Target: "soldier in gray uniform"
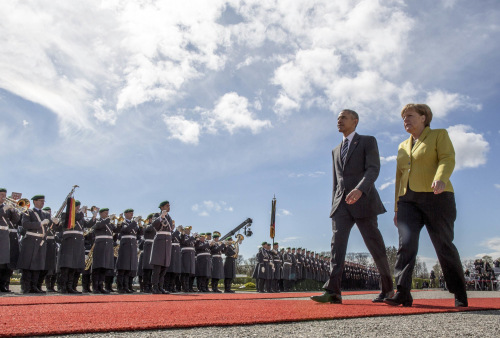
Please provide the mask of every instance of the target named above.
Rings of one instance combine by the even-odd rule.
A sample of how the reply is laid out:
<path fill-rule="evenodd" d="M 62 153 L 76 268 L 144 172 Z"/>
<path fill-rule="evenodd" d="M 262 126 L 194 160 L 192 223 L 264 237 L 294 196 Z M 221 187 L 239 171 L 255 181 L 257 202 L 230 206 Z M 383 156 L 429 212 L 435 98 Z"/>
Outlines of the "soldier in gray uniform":
<path fill-rule="evenodd" d="M 164 289 L 171 293 L 180 292 L 180 279 L 182 261 L 181 256 L 180 239 L 182 226 L 178 226 L 172 234 L 172 238 L 171 257 L 170 264 L 168 268 L 166 273 Z"/>
<path fill-rule="evenodd" d="M 62 293 L 81 293 L 77 289 L 78 280 L 81 272 L 85 267 L 85 246 L 83 232 L 86 226 L 83 212 L 80 209 L 80 202 L 75 200 L 75 223 L 74 227 L 69 229 L 64 226 L 60 227 L 62 234 L 61 244 L 59 248 L 57 263 L 58 268 L 60 271 L 60 283 L 59 287 Z M 69 216 L 62 212 L 61 218 L 62 224 L 66 224 L 66 218 Z"/>
<path fill-rule="evenodd" d="M 0 292 L 10 292 L 9 288 L 10 280 L 14 268 L 11 264 L 11 230 L 15 230 L 16 237 L 17 239 L 17 224 L 20 219 L 20 214 L 9 204 L 5 204 L 7 191 L 5 188 L 0 188 Z"/>
<path fill-rule="evenodd" d="M 208 279 L 211 271 L 210 270 L 211 261 L 210 244 L 206 240 L 206 234 L 202 233 L 198 239 L 195 244 L 196 259 L 195 272 L 197 283 L 198 292 L 209 292 L 208 287 Z"/>
<path fill-rule="evenodd" d="M 181 276 L 182 288 L 184 292 L 194 292 L 193 286 L 195 271 L 195 238 L 190 234 L 192 227 L 188 226 L 183 228 L 184 232 L 181 232 L 180 240 L 181 248 L 181 258 L 182 262 L 181 267 Z"/>
<path fill-rule="evenodd" d="M 213 293 L 222 293 L 218 288 L 218 284 L 220 279 L 224 279 L 224 268 L 222 256 L 225 250 L 225 244 L 219 241 L 221 235 L 219 231 L 214 231 L 213 236 L 214 240 L 210 242 L 210 247 L 212 262 L 211 276 L 212 288 Z"/>
<path fill-rule="evenodd" d="M 174 230 L 175 224 L 168 213 L 170 210 L 170 206 L 169 201 L 164 201 L 159 204 L 160 211 L 162 212 L 154 214 L 152 226 L 155 228 L 156 232 L 151 253 L 150 262 L 153 265 L 152 280 L 153 289 L 152 287 L 153 294 L 168 294 L 169 292 L 163 289 L 165 274 L 167 269 L 170 264 L 171 256 L 171 248 L 172 244 L 171 233 Z"/>
<path fill-rule="evenodd" d="M 92 252 L 92 278 L 92 290 L 94 294 L 110 294 L 109 288 L 105 289 L 103 285 L 107 272 L 112 274 L 115 265 L 114 256 L 114 243 L 113 236 L 117 229 L 116 225 L 112 223 L 109 214 L 109 208 L 101 208 L 98 212 L 100 216 L 100 220 L 96 220 L 97 210 L 94 211 L 93 217 L 88 224 L 92 227 L 95 237 Z"/>
<path fill-rule="evenodd" d="M 45 270 L 45 261 L 47 253 L 46 233 L 48 228 L 60 222 L 55 218 L 51 220 L 49 214 L 41 210 L 44 205 L 45 199 L 45 195 L 36 195 L 32 197 L 34 206 L 32 210 L 27 210 L 28 214 L 23 214 L 22 219 L 22 228 L 26 231 L 25 235 L 21 241 L 20 248 L 20 253 L 18 263 L 18 269 L 22 270 L 21 285 L 21 293 L 45 293 L 38 288 L 38 282 L 40 271 Z"/>
<path fill-rule="evenodd" d="M 140 269 L 142 269 L 142 276 L 143 292 L 148 293 L 152 293 L 152 276 L 153 266 L 150 262 L 151 252 L 156 232 L 155 228 L 151 225 L 153 214 L 149 214 L 146 220 L 149 223 L 145 227 L 143 231 L 143 236 L 142 251 L 139 262 Z"/>
<path fill-rule="evenodd" d="M 262 242 L 262 246 L 256 256 L 257 266 L 256 273 L 255 275 L 257 280 L 258 288 L 258 292 L 262 293 L 269 291 L 269 282 L 266 281 L 271 277 L 270 268 L 271 268 L 270 263 L 271 258 L 269 254 L 267 249 L 268 243 L 266 242 Z"/>
<path fill-rule="evenodd" d="M 54 289 L 55 283 L 56 272 L 57 256 L 58 248 L 55 237 L 57 230 L 52 227 L 47 229 L 46 235 L 47 251 L 45 263 L 45 269 L 40 272 L 37 288 L 42 290 L 42 284 L 45 280 L 45 284 L 47 292 L 56 292 L 55 287 Z M 44 207 L 42 210 L 50 214 L 51 214 L 51 207 Z"/>
<path fill-rule="evenodd" d="M 285 292 L 289 292 L 291 290 L 292 274 L 292 269 L 293 263 L 291 250 L 290 246 L 285 249 L 287 250 L 283 255 L 283 271 L 282 269 L 283 276 L 282 274 L 284 290 Z"/>
<path fill-rule="evenodd" d="M 276 293 L 280 292 L 279 287 L 279 281 L 281 278 L 281 258 L 282 260 L 281 254 L 279 250 L 279 242 L 278 244 L 277 242 L 273 244 L 273 248 L 271 252 L 271 258 L 274 265 L 274 267 L 271 285 L 270 290 L 275 293 Z"/>
<path fill-rule="evenodd" d="M 231 290 L 231 285 L 233 280 L 236 276 L 236 258 L 237 254 L 233 243 L 233 239 L 230 237 L 226 239 L 227 243 L 224 252 L 226 257 L 224 263 L 224 293 L 235 293 L 235 291 Z"/>
<path fill-rule="evenodd" d="M 116 262 L 117 278 L 117 289 L 118 293 L 133 293 L 134 291 L 130 282 L 130 277 L 135 275 L 138 266 L 137 249 L 137 233 L 139 229 L 137 222 L 132 219 L 134 211 L 133 209 L 126 209 L 124 212 L 125 221 L 119 227 L 120 241 L 120 245 L 118 253 L 118 257 Z"/>

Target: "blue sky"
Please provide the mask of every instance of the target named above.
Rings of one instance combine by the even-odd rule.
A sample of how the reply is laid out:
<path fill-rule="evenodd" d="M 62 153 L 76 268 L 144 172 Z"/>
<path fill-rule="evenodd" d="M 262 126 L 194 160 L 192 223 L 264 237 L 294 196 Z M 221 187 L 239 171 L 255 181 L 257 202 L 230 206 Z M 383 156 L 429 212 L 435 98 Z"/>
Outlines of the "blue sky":
<path fill-rule="evenodd" d="M 276 239 L 284 246 L 300 246 L 319 251 L 329 250 L 331 234 L 329 214 L 331 199 L 331 150 L 342 141 L 336 129 L 336 114 L 345 107 L 360 113 L 359 133 L 377 136 L 383 166 L 376 185 L 389 212 L 379 217 L 379 225 L 387 245 L 397 245 L 397 231 L 393 224 L 395 157 L 398 144 L 408 137 L 402 126 L 399 111 L 408 102 L 426 102 L 434 112 L 433 128 L 447 128 L 456 148 L 457 168 L 452 177 L 456 193 L 458 217 L 455 227 L 455 242 L 463 259 L 485 254 L 500 258 L 500 241 L 496 213 L 500 192 L 498 149 L 500 145 L 499 104 L 500 8 L 497 1 L 332 1 L 326 0 L 276 1 L 94 1 L 75 3 L 46 1 L 20 2 L 7 0 L 0 3 L 0 126 L 1 144 L 0 185 L 29 197 L 44 192 L 48 205 L 57 210 L 73 184 L 81 185 L 74 196 L 84 204 L 109 207 L 114 214 L 132 206 L 140 216 L 157 210 L 158 203 L 168 198 L 172 206 L 171 214 L 177 224 L 192 225 L 197 232 L 218 230 L 225 233 L 250 216 L 254 221 L 254 236 L 245 240 L 240 252 L 247 258 L 254 254 L 261 241 L 269 240 L 271 198 L 276 195 L 278 208 Z M 419 256 L 431 266 L 437 259 L 425 229 L 421 237 Z M 367 251 L 356 228 L 350 238 L 348 251 Z"/>

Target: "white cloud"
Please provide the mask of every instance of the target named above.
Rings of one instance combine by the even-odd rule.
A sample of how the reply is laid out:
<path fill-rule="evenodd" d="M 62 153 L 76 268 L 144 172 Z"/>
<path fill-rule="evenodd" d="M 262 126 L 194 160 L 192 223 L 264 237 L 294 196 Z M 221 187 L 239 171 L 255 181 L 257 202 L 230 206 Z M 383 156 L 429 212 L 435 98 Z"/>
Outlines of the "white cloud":
<path fill-rule="evenodd" d="M 198 144 L 201 126 L 195 121 L 190 121 L 186 120 L 183 116 L 170 116 L 164 115 L 163 120 L 167 128 L 171 135 L 170 138 L 177 139 L 185 143 L 194 144 Z"/>
<path fill-rule="evenodd" d="M 486 156 L 489 150 L 489 143 L 484 139 L 483 135 L 472 132 L 472 127 L 465 125 L 454 125 L 456 126 L 451 126 L 447 129 L 455 149 L 455 156 L 456 164 L 455 169 L 458 170 L 466 168 L 474 168 L 486 164 L 487 160 Z"/>
<path fill-rule="evenodd" d="M 202 201 L 204 202 L 198 204 L 194 204 L 191 208 L 191 210 L 201 216 L 209 216 L 212 212 L 216 212 L 219 213 L 224 211 L 228 212 L 232 212 L 233 211 L 233 207 L 226 205 L 228 204 L 224 201 L 220 201 L 216 202 L 214 201 L 209 200 L 205 201 Z"/>
<path fill-rule="evenodd" d="M 494 184 L 494 186 L 495 188 L 500 189 L 500 184 Z"/>
<path fill-rule="evenodd" d="M 322 171 L 314 171 L 316 172 L 302 173 L 292 173 L 288 174 L 288 177 L 291 178 L 298 178 L 305 177 L 316 178 L 324 176 L 326 173 Z"/>
<path fill-rule="evenodd" d="M 456 93 L 449 93 L 441 90 L 437 90 L 432 92 L 427 93 L 427 97 L 426 102 L 430 107 L 435 117 L 445 117 L 449 112 L 461 107 L 468 108 L 475 111 L 478 111 L 482 109 L 481 105 L 475 105 L 470 102 L 470 98 Z"/>
<path fill-rule="evenodd" d="M 24 120 L 22 121 L 23 127 L 27 127 L 29 124 L 30 123 L 26 120 Z"/>
<path fill-rule="evenodd" d="M 486 240 L 481 243 L 481 245 L 486 247 L 491 250 L 490 251 L 486 253 L 481 253 L 476 255 L 477 258 L 480 258 L 484 256 L 484 255 L 488 255 L 495 259 L 500 257 L 500 237 L 494 237 Z"/>
<path fill-rule="evenodd" d="M 291 216 L 292 214 L 289 210 L 283 209 L 279 209 L 277 215 L 280 216 Z"/>
<path fill-rule="evenodd" d="M 392 180 L 388 182 L 383 183 L 379 188 L 379 190 L 384 190 L 392 185 L 396 184 L 395 183 L 395 179 Z"/>
<path fill-rule="evenodd" d="M 391 155 L 393 156 L 383 157 L 381 155 L 380 160 L 380 161 L 382 165 L 387 163 L 396 161 L 397 157 L 397 155 Z"/>
<path fill-rule="evenodd" d="M 256 134 L 264 128 L 271 127 L 271 122 L 268 120 L 263 120 L 255 119 L 253 114 L 249 109 L 249 104 L 248 99 L 234 92 L 230 92 L 221 97 L 215 104 L 215 108 L 211 111 L 204 114 L 208 119 L 208 127 L 210 130 L 225 129 L 232 135 L 237 129 L 250 129 L 252 133 Z"/>
<path fill-rule="evenodd" d="M 299 237 L 295 237 L 291 236 L 293 237 L 287 237 L 283 239 L 280 240 L 279 243 L 286 243 L 293 242 L 301 238 Z"/>

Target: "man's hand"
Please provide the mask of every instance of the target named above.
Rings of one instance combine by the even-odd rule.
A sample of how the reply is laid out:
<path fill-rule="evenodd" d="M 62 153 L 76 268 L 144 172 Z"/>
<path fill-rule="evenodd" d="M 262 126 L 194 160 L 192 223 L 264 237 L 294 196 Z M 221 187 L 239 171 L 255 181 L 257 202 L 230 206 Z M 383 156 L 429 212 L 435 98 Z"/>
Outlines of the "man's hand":
<path fill-rule="evenodd" d="M 446 185 L 443 181 L 439 180 L 435 180 L 432 184 L 431 186 L 432 190 L 433 188 L 434 194 L 439 194 L 443 192 L 446 186 Z"/>
<path fill-rule="evenodd" d="M 165 217 L 167 213 L 167 211 L 166 210 L 162 210 L 161 214 L 161 218 L 165 218 Z"/>
<path fill-rule="evenodd" d="M 396 210 L 393 220 L 394 224 L 397 228 L 397 211 Z"/>
<path fill-rule="evenodd" d="M 357 202 L 361 197 L 362 196 L 362 192 L 358 189 L 354 189 L 347 195 L 346 199 L 346 203 L 349 204 L 353 204 Z"/>
<path fill-rule="evenodd" d="M 4 211 L 8 211 L 8 210 L 12 209 L 12 205 L 10 204 L 4 204 Z"/>
<path fill-rule="evenodd" d="M 51 219 L 54 224 L 58 225 L 60 221 L 60 219 L 55 217 L 51 217 L 53 218 Z"/>
<path fill-rule="evenodd" d="M 44 226 L 48 225 L 49 221 L 49 219 L 44 219 L 41 223 L 42 226 Z"/>

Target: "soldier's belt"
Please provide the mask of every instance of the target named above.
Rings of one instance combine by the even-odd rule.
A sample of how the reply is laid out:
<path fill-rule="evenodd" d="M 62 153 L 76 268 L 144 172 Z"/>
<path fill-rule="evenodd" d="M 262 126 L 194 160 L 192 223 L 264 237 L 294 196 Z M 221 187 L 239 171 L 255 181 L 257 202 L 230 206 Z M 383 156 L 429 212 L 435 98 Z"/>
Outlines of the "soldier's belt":
<path fill-rule="evenodd" d="M 285 265 L 292 265 L 292 263 L 288 262 L 284 262 Z"/>
<path fill-rule="evenodd" d="M 18 232 L 17 229 L 9 229 L 9 232 L 13 232 L 17 233 Z"/>
<path fill-rule="evenodd" d="M 212 255 L 210 253 L 204 252 L 202 253 L 198 253 L 197 256 Z"/>
<path fill-rule="evenodd" d="M 132 235 L 124 235 L 126 236 L 122 236 L 121 239 L 136 239 L 136 236 Z"/>
<path fill-rule="evenodd" d="M 113 236 L 109 235 L 97 235 L 99 236 L 95 236 L 95 240 L 100 239 L 113 239 Z"/>
<path fill-rule="evenodd" d="M 55 239 L 55 236 L 47 236 L 46 238 L 47 240 L 51 239 Z"/>
<path fill-rule="evenodd" d="M 263 259 L 264 262 L 268 262 L 270 260 L 266 259 Z"/>
<path fill-rule="evenodd" d="M 180 243 L 171 243 L 172 246 L 180 246 Z"/>
<path fill-rule="evenodd" d="M 275 262 L 280 262 L 280 260 L 278 259 L 276 260 L 273 261 Z"/>
<path fill-rule="evenodd" d="M 155 234 L 160 235 L 171 235 L 171 232 L 165 231 L 159 231 Z"/>
<path fill-rule="evenodd" d="M 220 255 L 214 254 L 216 255 L 212 255 L 212 257 L 223 257 L 219 254 Z"/>
<path fill-rule="evenodd" d="M 189 250 L 193 250 L 194 251 L 195 250 L 194 247 L 185 247 L 181 248 L 181 251 Z"/>
<path fill-rule="evenodd" d="M 42 238 L 44 237 L 44 234 L 39 233 L 27 232 L 26 231 L 26 235 L 37 237 Z"/>
<path fill-rule="evenodd" d="M 7 226 L 0 226 L 0 230 L 9 230 L 9 227 Z"/>
<path fill-rule="evenodd" d="M 149 243 L 154 242 L 154 239 L 145 239 L 144 242 Z"/>
<path fill-rule="evenodd" d="M 67 230 L 69 231 L 64 231 L 63 233 L 63 237 L 64 235 L 75 234 L 82 235 L 83 237 L 83 231 L 73 230 Z"/>

